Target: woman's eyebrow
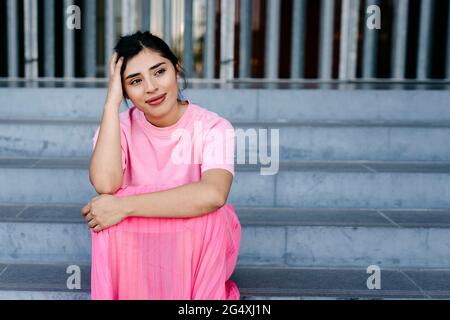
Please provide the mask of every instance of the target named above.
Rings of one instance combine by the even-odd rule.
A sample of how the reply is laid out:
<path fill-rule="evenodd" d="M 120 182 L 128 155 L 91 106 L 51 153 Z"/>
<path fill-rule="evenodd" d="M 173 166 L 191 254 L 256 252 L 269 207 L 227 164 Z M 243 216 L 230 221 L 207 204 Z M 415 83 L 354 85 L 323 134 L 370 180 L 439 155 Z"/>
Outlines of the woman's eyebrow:
<path fill-rule="evenodd" d="M 149 70 L 152 70 L 158 67 L 163 64 L 165 64 L 165 62 L 161 62 L 149 68 Z M 136 73 L 128 75 L 125 79 L 127 79 L 131 78 L 140 74 L 141 73 Z"/>

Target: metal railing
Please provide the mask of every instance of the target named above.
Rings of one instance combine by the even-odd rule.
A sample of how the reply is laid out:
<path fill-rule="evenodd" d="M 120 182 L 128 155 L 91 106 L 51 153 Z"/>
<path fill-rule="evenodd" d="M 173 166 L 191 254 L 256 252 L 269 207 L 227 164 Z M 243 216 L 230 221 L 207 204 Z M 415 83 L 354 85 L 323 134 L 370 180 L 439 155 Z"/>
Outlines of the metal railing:
<path fill-rule="evenodd" d="M 327 82 L 376 81 L 379 58 L 379 29 L 371 29 L 365 24 L 369 16 L 379 23 L 386 12 L 381 11 L 380 6 L 392 16 L 390 56 L 390 75 L 382 81 L 404 81 L 407 66 L 409 27 L 411 23 L 417 24 L 417 41 L 415 66 L 416 76 L 408 79 L 415 82 L 440 81 L 445 83 L 450 80 L 450 4 L 448 10 L 445 33 L 445 59 L 442 63 L 443 75 L 440 79 L 431 79 L 430 70 L 433 57 L 431 50 L 433 43 L 433 20 L 437 0 L 421 0 L 418 21 L 409 21 L 411 2 L 407 0 L 119 0 L 19 0 L 7 0 L 4 6 L 7 18 L 7 36 L 5 41 L 7 65 L 7 70 L 3 73 L 2 80 L 83 79 L 88 81 L 105 79 L 108 60 L 118 36 L 131 33 L 139 29 L 150 30 L 165 40 L 182 60 L 187 78 L 224 81 L 280 81 L 280 57 L 280 46 L 284 46 L 290 37 L 289 76 L 282 81 L 305 81 L 305 59 L 309 44 L 305 43 L 309 25 L 307 19 L 318 19 L 317 45 L 317 73 L 313 80 Z M 264 69 L 263 79 L 252 76 L 253 47 L 252 42 L 256 18 L 264 30 L 264 63 L 259 66 Z M 78 21 L 82 30 L 81 42 L 83 59 L 81 64 L 76 65 L 75 40 L 76 26 Z M 290 6 L 290 34 L 281 34 L 281 17 L 288 1 Z M 62 74 L 56 76 L 55 57 L 59 54 L 63 56 Z M 56 52 L 56 43 L 62 39 L 56 37 L 56 28 L 61 28 L 63 43 L 61 52 Z M 312 17 L 308 14 L 312 1 L 321 2 Z M 55 15 L 62 15 L 62 25 L 55 25 Z M 19 24 L 23 25 L 24 37 L 19 37 Z M 219 62 L 215 56 L 216 46 L 220 46 Z M 265 6 L 265 16 L 260 9 L 256 14 L 254 8 Z M 82 75 L 75 76 L 75 68 L 82 68 Z M 239 50 L 235 50 L 235 39 L 238 35 Z M 23 8 L 23 15 L 18 14 L 19 8 Z M 37 28 L 40 20 L 43 27 Z"/>

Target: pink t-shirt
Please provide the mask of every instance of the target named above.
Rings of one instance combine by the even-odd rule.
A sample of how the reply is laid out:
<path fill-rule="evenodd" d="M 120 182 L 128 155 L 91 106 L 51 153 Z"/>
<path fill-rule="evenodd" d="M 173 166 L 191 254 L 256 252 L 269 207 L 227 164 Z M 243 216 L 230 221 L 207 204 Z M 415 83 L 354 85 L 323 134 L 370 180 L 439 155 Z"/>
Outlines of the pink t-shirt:
<path fill-rule="evenodd" d="M 235 136 L 234 129 L 230 122 L 217 114 L 190 102 L 187 108 L 180 119 L 173 125 L 166 127 L 157 127 L 148 122 L 143 112 L 134 106 L 129 110 L 119 113 L 122 156 L 122 165 L 124 176 L 122 188 L 128 186 L 151 185 L 170 188 L 194 182 L 200 181 L 203 172 L 209 169 L 218 168 L 227 170 L 234 175 L 234 158 Z M 93 146 L 95 147 L 100 128 L 98 127 L 93 138 Z"/>
<path fill-rule="evenodd" d="M 199 216 L 179 219 L 165 218 L 129 217 L 118 224 L 96 233 L 91 230 L 92 245 L 91 292 L 93 299 L 148 299 L 152 300 L 223 299 L 233 300 L 241 298 L 238 287 L 230 278 L 237 263 L 241 236 L 241 226 L 232 204 L 226 204 L 213 212 Z M 234 130 L 230 122 L 215 113 L 194 104 L 190 103 L 181 118 L 172 126 L 160 128 L 153 125 L 146 119 L 144 113 L 135 107 L 119 114 L 122 156 L 122 163 L 124 171 L 123 185 L 114 195 L 120 197 L 161 191 L 200 180 L 204 171 L 215 168 L 226 169 L 234 175 Z M 93 139 L 94 147 L 99 133 L 98 128 Z"/>

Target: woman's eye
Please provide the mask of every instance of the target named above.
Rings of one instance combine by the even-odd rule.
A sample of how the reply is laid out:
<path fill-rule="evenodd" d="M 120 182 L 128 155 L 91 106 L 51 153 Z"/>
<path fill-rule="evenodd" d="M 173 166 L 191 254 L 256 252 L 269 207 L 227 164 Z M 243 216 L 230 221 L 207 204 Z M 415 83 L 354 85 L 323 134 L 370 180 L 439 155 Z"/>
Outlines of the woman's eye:
<path fill-rule="evenodd" d="M 134 85 L 140 82 L 142 80 L 138 79 L 133 80 L 130 84 L 133 85 Z"/>
<path fill-rule="evenodd" d="M 157 75 L 162 74 L 165 72 L 165 69 L 161 69 L 157 71 L 156 74 L 159 74 Z"/>

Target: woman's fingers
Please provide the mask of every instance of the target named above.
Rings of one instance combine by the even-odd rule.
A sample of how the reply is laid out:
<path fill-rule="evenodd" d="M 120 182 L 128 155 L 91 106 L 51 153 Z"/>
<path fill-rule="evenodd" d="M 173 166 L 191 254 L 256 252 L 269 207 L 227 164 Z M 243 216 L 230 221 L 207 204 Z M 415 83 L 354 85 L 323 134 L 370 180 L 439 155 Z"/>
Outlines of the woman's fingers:
<path fill-rule="evenodd" d="M 94 218 L 92 214 L 89 212 L 85 217 L 85 218 L 88 222 L 92 220 Z"/>
<path fill-rule="evenodd" d="M 98 225 L 92 229 L 96 232 L 98 232 L 102 230 L 102 228 Z"/>
<path fill-rule="evenodd" d="M 116 65 L 115 66 L 114 75 L 120 77 L 120 72 L 123 62 L 124 58 L 122 56 L 118 61 Z"/>
<path fill-rule="evenodd" d="M 84 216 L 90 212 L 90 204 L 87 204 L 87 205 L 83 207 L 81 211 Z"/>
<path fill-rule="evenodd" d="M 112 77 L 117 74 L 120 74 L 120 69 L 122 65 L 124 57 L 120 57 L 117 61 L 118 52 L 114 52 L 110 61 L 110 77 Z"/>
<path fill-rule="evenodd" d="M 109 65 L 109 69 L 110 75 L 111 76 L 113 75 L 116 62 L 118 53 L 116 52 L 115 51 L 111 57 Z"/>
<path fill-rule="evenodd" d="M 120 73 L 124 58 L 120 57 L 116 64 L 114 59 L 117 58 L 117 54 L 115 54 L 111 62 L 112 62 L 110 66 L 111 70 L 110 75 L 108 87 L 108 92 L 106 102 L 108 104 L 114 105 L 119 108 L 123 97 L 122 86 L 121 73 Z"/>
<path fill-rule="evenodd" d="M 92 219 L 92 220 L 88 222 L 89 227 L 92 228 L 93 228 L 98 225 L 98 224 L 95 219 Z"/>
<path fill-rule="evenodd" d="M 82 210 L 85 219 L 88 223 L 88 224 L 91 228 L 98 224 L 97 223 L 89 208 L 87 204 Z"/>

